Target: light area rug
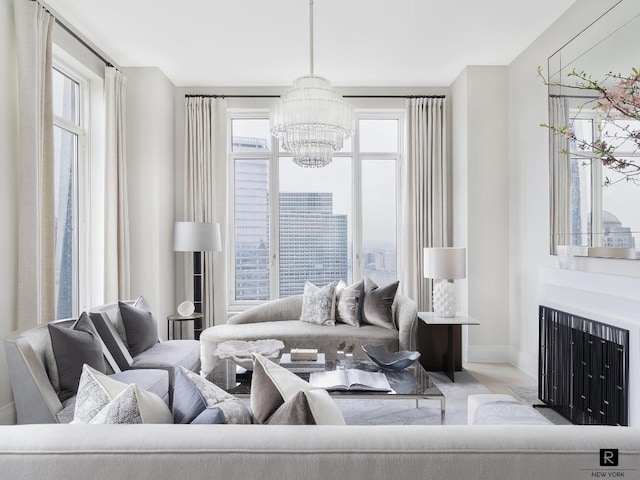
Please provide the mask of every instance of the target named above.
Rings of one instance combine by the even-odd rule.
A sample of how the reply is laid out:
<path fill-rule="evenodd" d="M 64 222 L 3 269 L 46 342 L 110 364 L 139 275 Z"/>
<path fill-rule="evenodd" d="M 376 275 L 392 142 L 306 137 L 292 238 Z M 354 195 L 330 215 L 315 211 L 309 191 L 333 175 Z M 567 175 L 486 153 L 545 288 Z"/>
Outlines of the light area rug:
<path fill-rule="evenodd" d="M 348 425 L 441 425 L 440 400 L 420 400 L 418 409 L 415 400 L 341 399 L 335 399 Z M 492 392 L 468 372 L 462 371 L 455 374 L 455 384 L 443 372 L 429 372 L 430 377 L 445 396 L 445 425 L 460 425 L 467 424 L 467 397 L 472 394 L 486 394 Z"/>
<path fill-rule="evenodd" d="M 571 425 L 571 422 L 554 410 L 548 407 L 544 406 L 543 402 L 538 397 L 538 393 L 537 386 L 510 386 L 506 388 L 512 393 L 514 397 L 531 406 L 543 406 L 540 408 L 536 408 L 536 411 L 553 423 L 557 425 Z"/>

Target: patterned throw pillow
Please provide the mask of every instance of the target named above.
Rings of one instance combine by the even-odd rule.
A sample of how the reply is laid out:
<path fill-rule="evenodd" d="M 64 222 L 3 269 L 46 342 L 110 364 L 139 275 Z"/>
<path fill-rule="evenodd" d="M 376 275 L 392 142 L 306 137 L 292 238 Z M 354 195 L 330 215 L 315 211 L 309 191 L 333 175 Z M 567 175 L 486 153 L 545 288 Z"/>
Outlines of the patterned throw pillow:
<path fill-rule="evenodd" d="M 252 423 L 251 413 L 245 404 L 240 400 L 209 381 L 180 366 L 176 372 L 174 388 L 173 407 L 174 423 L 186 424 L 191 423 L 216 423 L 245 424 Z"/>
<path fill-rule="evenodd" d="M 252 378 L 250 403 L 254 421 L 263 424 L 283 424 L 344 425 L 344 419 L 338 407 L 326 390 L 314 387 L 295 374 L 260 355 L 254 354 L 254 368 Z"/>
<path fill-rule="evenodd" d="M 335 312 L 335 288 L 338 282 L 332 282 L 323 287 L 319 287 L 308 281 L 304 285 L 304 290 L 302 310 L 300 320 L 305 322 L 328 326 L 335 326 L 334 316 Z"/>
<path fill-rule="evenodd" d="M 155 394 L 141 389 L 135 384 L 128 385 L 113 379 L 85 365 L 82 372 L 76 400 L 73 423 L 172 423 L 172 416 L 167 406 L 161 398 Z"/>
<path fill-rule="evenodd" d="M 362 300 L 364 292 L 364 279 L 347 286 L 344 281 L 340 280 L 336 287 L 336 315 L 335 313 L 336 322 L 341 322 L 356 327 L 360 327 L 362 315 L 361 313 L 362 305 Z"/>
<path fill-rule="evenodd" d="M 364 296 L 362 312 L 362 323 L 374 325 L 390 329 L 397 329 L 393 316 L 393 312 L 392 307 L 399 284 L 397 281 L 384 287 L 380 287 L 367 277 L 364 278 Z"/>

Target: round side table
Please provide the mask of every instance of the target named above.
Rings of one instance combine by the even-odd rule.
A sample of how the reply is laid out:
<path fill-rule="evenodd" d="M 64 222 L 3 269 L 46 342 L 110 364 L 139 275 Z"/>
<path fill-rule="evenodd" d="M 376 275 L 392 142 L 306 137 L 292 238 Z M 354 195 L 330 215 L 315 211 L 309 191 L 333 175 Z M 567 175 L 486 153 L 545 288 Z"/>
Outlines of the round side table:
<path fill-rule="evenodd" d="M 191 321 L 194 323 L 194 338 L 198 341 L 202 330 L 202 322 L 203 314 L 195 312 L 193 314 L 186 316 L 181 315 L 177 313 L 172 314 L 167 317 L 167 340 L 175 339 L 175 324 L 179 322 L 180 328 L 180 339 L 183 339 L 183 326 L 184 322 Z"/>

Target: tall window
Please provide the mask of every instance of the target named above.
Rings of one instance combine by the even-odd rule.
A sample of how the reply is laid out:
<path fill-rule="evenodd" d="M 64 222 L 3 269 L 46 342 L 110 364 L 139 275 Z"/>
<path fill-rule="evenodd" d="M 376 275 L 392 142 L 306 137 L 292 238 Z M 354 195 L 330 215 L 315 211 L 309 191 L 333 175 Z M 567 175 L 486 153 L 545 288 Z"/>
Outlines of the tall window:
<path fill-rule="evenodd" d="M 53 70 L 54 149 L 55 201 L 55 242 L 56 312 L 57 318 L 66 318 L 74 316 L 78 309 L 78 209 L 78 178 L 79 162 L 82 155 L 81 147 L 85 137 L 82 102 L 83 94 L 82 82 L 70 72 L 56 66 Z"/>
<path fill-rule="evenodd" d="M 302 293 L 306 279 L 320 286 L 341 279 L 348 283 L 366 274 L 379 284 L 385 284 L 397 279 L 397 186 L 402 134 L 402 111 L 384 111 L 358 114 L 355 134 L 334 157 L 329 166 L 317 170 L 298 167 L 270 136 L 268 113 L 243 112 L 230 114 L 230 159 L 233 178 L 231 198 L 231 223 L 233 231 L 230 289 L 232 303 L 255 302 Z"/>

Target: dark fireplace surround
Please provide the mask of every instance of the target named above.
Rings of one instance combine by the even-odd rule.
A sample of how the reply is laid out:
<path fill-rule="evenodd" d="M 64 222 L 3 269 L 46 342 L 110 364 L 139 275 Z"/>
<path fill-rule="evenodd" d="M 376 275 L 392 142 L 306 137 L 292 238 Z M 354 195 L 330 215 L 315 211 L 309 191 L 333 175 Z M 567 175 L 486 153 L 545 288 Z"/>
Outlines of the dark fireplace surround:
<path fill-rule="evenodd" d="M 591 424 L 628 426 L 629 420 L 629 331 L 541 305 L 539 309 L 539 352 L 538 395 L 541 400 L 573 423 L 586 425 Z"/>

